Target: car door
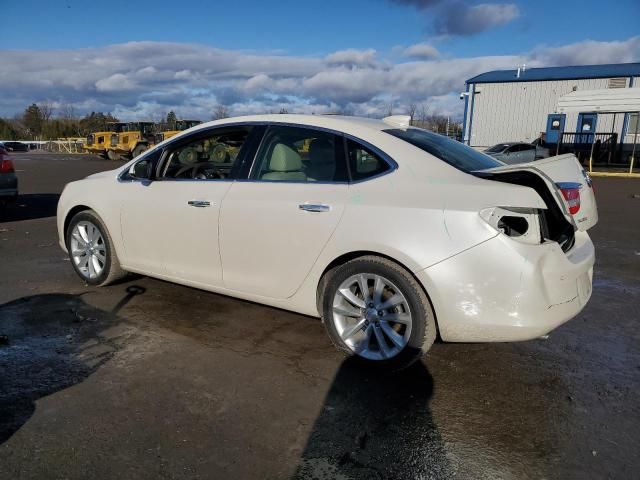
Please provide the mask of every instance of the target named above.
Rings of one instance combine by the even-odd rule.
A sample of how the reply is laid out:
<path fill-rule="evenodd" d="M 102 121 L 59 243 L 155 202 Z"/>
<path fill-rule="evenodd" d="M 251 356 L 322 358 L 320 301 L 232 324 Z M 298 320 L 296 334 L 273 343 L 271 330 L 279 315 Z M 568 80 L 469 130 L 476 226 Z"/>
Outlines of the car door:
<path fill-rule="evenodd" d="M 272 298 L 288 298 L 296 292 L 335 230 L 343 213 L 348 189 L 348 174 L 341 136 L 322 130 L 275 124 L 270 126 L 265 133 L 246 181 L 235 181 L 223 201 L 220 219 L 220 252 L 222 260 L 224 286 L 229 289 Z"/>
<path fill-rule="evenodd" d="M 150 180 L 125 182 L 122 198 L 121 217 L 122 233 L 128 261 L 134 268 L 180 281 L 206 286 L 219 286 L 223 283 L 218 241 L 218 224 L 221 204 L 230 187 L 251 131 L 249 125 L 202 130 L 170 143 L 163 149 L 156 163 Z"/>
<path fill-rule="evenodd" d="M 517 145 L 512 145 L 505 149 L 503 156 L 500 160 L 508 164 L 512 164 L 519 163 L 519 145 L 515 144 Z"/>
<path fill-rule="evenodd" d="M 520 162 L 533 162 L 536 158 L 536 147 L 533 145 L 525 144 L 521 144 Z"/>

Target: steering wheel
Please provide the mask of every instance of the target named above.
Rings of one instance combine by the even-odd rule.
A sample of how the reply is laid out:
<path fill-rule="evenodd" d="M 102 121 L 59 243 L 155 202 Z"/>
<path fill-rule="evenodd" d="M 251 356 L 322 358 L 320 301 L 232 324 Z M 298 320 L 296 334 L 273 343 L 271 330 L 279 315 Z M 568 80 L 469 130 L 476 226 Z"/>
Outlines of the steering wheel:
<path fill-rule="evenodd" d="M 209 179 L 223 179 L 227 176 L 221 171 L 217 169 L 213 169 L 211 173 L 206 172 L 202 171 L 203 167 L 210 166 L 210 162 L 201 162 L 190 165 L 184 166 L 175 174 L 175 178 L 185 178 L 200 179 L 204 180 Z"/>

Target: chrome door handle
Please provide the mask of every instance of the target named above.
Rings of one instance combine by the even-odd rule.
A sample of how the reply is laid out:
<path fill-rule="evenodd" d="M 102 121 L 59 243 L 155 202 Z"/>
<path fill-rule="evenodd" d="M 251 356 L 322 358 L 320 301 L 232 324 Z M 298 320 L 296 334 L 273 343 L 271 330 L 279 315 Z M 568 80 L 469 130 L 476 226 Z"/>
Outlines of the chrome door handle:
<path fill-rule="evenodd" d="M 320 213 L 321 212 L 326 212 L 330 211 L 330 207 L 329 205 L 321 204 L 310 204 L 304 203 L 306 204 L 301 204 L 299 205 L 299 209 L 301 210 Z"/>
<path fill-rule="evenodd" d="M 197 207 L 201 208 L 206 207 L 210 207 L 212 204 L 208 201 L 202 200 L 191 200 L 187 202 L 189 206 Z"/>

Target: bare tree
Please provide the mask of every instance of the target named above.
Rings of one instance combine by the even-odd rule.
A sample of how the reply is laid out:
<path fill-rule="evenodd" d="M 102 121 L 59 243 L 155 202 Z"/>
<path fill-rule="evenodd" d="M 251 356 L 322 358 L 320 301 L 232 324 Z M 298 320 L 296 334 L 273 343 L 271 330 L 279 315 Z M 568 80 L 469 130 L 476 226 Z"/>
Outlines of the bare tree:
<path fill-rule="evenodd" d="M 417 104 L 413 103 L 412 103 L 408 105 L 408 114 L 410 117 L 410 125 L 414 125 L 415 118 L 417 109 Z"/>
<path fill-rule="evenodd" d="M 424 103 L 420 103 L 418 113 L 418 119 L 422 127 L 426 126 L 427 120 L 428 122 L 430 108 L 429 105 L 423 102 Z"/>
<path fill-rule="evenodd" d="M 220 104 L 218 104 L 214 109 L 212 117 L 213 120 L 223 119 L 229 117 L 229 111 L 227 106 Z"/>
<path fill-rule="evenodd" d="M 61 105 L 58 109 L 58 117 L 65 120 L 77 120 L 77 115 L 75 109 L 72 104 L 65 103 Z"/>
<path fill-rule="evenodd" d="M 38 106 L 40 110 L 42 118 L 44 122 L 48 122 L 52 115 L 54 110 L 53 105 L 50 101 L 47 100 L 39 104 Z"/>

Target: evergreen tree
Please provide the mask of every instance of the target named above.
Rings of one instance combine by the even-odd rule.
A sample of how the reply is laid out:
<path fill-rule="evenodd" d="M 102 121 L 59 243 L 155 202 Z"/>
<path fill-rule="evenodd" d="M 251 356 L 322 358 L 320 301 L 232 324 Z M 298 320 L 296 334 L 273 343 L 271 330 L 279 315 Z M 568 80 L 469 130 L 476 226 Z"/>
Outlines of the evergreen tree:
<path fill-rule="evenodd" d="M 28 135 L 34 138 L 41 135 L 43 126 L 44 120 L 42 112 L 40 108 L 37 104 L 33 103 L 33 104 L 26 108 L 22 119 L 25 127 L 27 130 Z"/>
<path fill-rule="evenodd" d="M 167 115 L 166 120 L 168 130 L 174 130 L 176 129 L 177 117 L 174 111 L 170 111 Z"/>

